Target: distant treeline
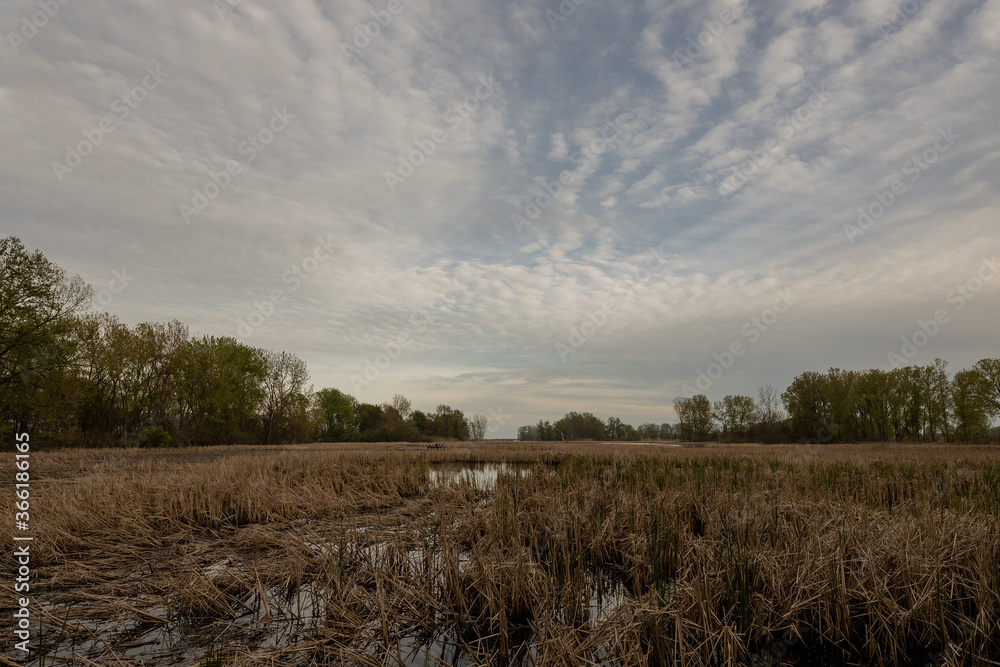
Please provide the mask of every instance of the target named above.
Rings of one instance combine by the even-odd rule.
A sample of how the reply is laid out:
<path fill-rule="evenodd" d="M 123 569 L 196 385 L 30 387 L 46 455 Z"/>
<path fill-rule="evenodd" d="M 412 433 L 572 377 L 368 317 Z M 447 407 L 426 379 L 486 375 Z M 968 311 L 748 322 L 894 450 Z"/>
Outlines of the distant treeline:
<path fill-rule="evenodd" d="M 397 394 L 388 404 L 368 404 L 332 387 L 313 392 L 306 364 L 293 354 L 253 348 L 231 337 L 192 337 L 181 322 L 122 324 L 114 315 L 90 312 L 94 289 L 49 261 L 40 252 L 28 253 L 17 238 L 0 239 L 0 438 L 6 439 L 14 432 L 30 432 L 33 441 L 73 446 L 148 446 L 325 441 L 403 441 L 484 439 L 489 419 L 441 405 L 432 413 L 411 410 L 410 400 Z M 678 423 L 629 425 L 614 416 L 603 421 L 590 412 L 570 412 L 554 423 L 543 420 L 518 430 L 520 440 L 648 440 L 663 439 L 785 442 L 924 441 L 983 442 L 999 436 L 991 424 L 1000 414 L 1000 359 L 985 359 L 949 379 L 944 360 L 931 365 L 903 367 L 891 370 L 804 372 L 781 394 L 771 387 L 760 388 L 755 396 L 727 396 L 714 404 L 703 394 L 673 400 Z"/>
<path fill-rule="evenodd" d="M 28 253 L 17 238 L 0 239 L 0 436 L 5 442 L 13 432 L 29 432 L 33 442 L 73 446 L 149 446 L 326 441 L 409 441 L 484 438 L 489 421 L 482 415 L 469 416 L 442 404 L 432 414 L 412 410 L 410 401 L 399 394 L 382 406 L 358 402 L 354 397 L 332 388 L 312 391 L 306 363 L 291 353 L 269 351 L 245 345 L 233 337 L 190 337 L 187 326 L 179 322 L 143 323 L 130 327 L 111 315 L 88 312 L 94 293 L 78 276 L 72 278 L 38 252 Z"/>
<path fill-rule="evenodd" d="M 732 442 L 841 442 L 902 441 L 987 442 L 1000 440 L 1000 429 L 991 426 L 1000 413 L 1000 359 L 984 359 L 948 378 L 945 361 L 937 358 L 933 365 L 905 366 L 889 370 L 806 372 L 799 375 L 781 395 L 771 386 L 759 388 L 755 397 L 733 394 L 713 403 L 703 394 L 673 400 L 678 422 L 674 425 L 645 423 L 635 428 L 612 416 L 604 423 L 591 412 L 571 412 L 556 422 L 542 421 L 519 429 L 519 440 L 638 440 L 675 439 L 693 441 L 718 440 Z"/>
<path fill-rule="evenodd" d="M 518 429 L 518 440 L 525 441 L 592 440 L 636 441 L 641 440 L 669 440 L 678 438 L 675 425 L 667 423 L 658 424 L 644 423 L 637 427 L 622 422 L 619 418 L 611 417 L 605 422 L 589 412 L 580 413 L 570 412 L 554 423 L 547 420 L 540 420 L 537 424 L 522 426 Z"/>

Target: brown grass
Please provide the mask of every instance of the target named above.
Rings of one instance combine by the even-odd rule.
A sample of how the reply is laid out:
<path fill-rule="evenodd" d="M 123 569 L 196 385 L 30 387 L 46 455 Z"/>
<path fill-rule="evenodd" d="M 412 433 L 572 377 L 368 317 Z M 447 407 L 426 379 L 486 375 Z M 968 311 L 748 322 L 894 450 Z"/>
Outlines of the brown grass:
<path fill-rule="evenodd" d="M 585 443 L 452 443 L 441 451 L 418 445 L 361 444 L 153 451 L 132 450 L 62 451 L 32 453 L 33 600 L 45 610 L 44 634 L 49 656 L 85 664 L 402 664 L 422 643 L 434 645 L 431 662 L 659 665 L 809 664 L 820 657 L 867 665 L 907 665 L 934 652 L 933 664 L 989 664 L 1000 652 L 1000 457 L 993 447 L 918 445 L 785 446 L 711 445 L 701 449 Z M 439 486 L 430 482 L 430 466 L 447 462 L 519 464 L 519 471 L 500 475 L 494 488 L 464 480 Z M 11 619 L 12 583 L 6 583 L 4 617 Z M 12 492 L 7 488 L 1 507 L 12 517 Z M 8 549 L 5 572 L 15 568 Z"/>

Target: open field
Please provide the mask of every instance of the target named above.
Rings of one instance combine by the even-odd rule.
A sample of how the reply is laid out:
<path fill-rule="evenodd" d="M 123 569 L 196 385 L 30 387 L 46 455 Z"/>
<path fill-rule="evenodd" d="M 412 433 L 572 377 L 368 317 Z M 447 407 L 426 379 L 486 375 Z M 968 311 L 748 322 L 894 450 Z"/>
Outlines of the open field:
<path fill-rule="evenodd" d="M 33 610 L 43 609 L 44 664 L 257 665 L 304 664 L 420 665 L 456 664 L 787 665 L 1000 665 L 1000 449 L 929 445 L 711 445 L 698 449 L 651 445 L 614 446 L 582 443 L 451 443 L 441 451 L 400 444 L 352 444 L 157 450 L 73 450 L 32 453 Z M 3 598 L 4 637 L 12 637 L 13 585 L 8 577 Z M 13 517 L 13 493 L 3 492 L 3 511 Z M 4 572 L 16 571 L 12 550 L 5 551 Z M 2 656 L 19 659 L 8 639 Z"/>

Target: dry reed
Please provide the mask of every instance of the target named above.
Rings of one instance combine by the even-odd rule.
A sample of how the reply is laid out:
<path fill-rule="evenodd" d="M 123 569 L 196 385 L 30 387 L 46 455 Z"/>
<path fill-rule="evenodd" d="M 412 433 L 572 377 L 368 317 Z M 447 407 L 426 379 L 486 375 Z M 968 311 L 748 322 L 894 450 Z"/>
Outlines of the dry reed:
<path fill-rule="evenodd" d="M 923 445 L 853 446 L 712 446 L 695 450 L 652 446 L 546 443 L 488 446 L 458 443 L 438 451 L 403 445 L 336 445 L 165 451 L 62 451 L 33 453 L 34 609 L 44 608 L 45 659 L 88 664 L 410 664 L 417 656 L 428 664 L 523 664 L 712 665 L 799 664 L 822 657 L 850 664 L 907 665 L 933 652 L 937 664 L 989 664 L 1000 652 L 1000 458 L 994 448 Z M 471 479 L 432 484 L 430 466 L 447 462 L 519 464 L 488 487 Z M 13 512 L 9 492 L 0 506 Z"/>

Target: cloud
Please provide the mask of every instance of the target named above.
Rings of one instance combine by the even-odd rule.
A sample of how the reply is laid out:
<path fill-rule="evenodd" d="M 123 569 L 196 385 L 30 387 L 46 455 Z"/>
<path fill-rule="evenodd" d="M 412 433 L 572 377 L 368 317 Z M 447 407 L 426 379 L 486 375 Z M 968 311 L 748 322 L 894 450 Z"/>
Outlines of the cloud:
<path fill-rule="evenodd" d="M 198 333 L 229 335 L 275 289 L 287 293 L 248 340 L 254 345 L 291 350 L 308 361 L 315 384 L 353 391 L 349 377 L 407 331 L 399 356 L 359 397 L 379 402 L 400 391 L 425 408 L 446 402 L 475 413 L 501 406 L 512 417 L 502 430 L 584 408 L 638 421 L 670 421 L 672 398 L 784 287 L 802 298 L 712 390 L 714 399 L 770 383 L 784 387 L 801 370 L 881 365 L 886 351 L 938 305 L 996 243 L 1000 12 L 998 0 L 941 0 L 904 14 L 895 2 L 784 2 L 769 8 L 729 1 L 582 4 L 552 31 L 539 4 L 404 0 L 388 20 L 379 2 L 206 3 L 97 0 L 87 6 L 70 3 L 4 58 L 0 67 L 0 123 L 7 141 L 0 159 L 0 206 L 5 230 L 99 287 L 122 268 L 135 277 L 108 307 L 128 321 L 182 319 Z M 963 367 L 995 352 L 997 285 L 990 284 L 924 352 Z M 854 244 L 843 231 L 945 127 L 961 135 Z M 614 296 L 621 303 L 564 364 L 555 347 Z M 3 33 L 19 33 L 36 6 L 11 2 L 0 9 Z M 289 289 L 318 244 L 328 244 L 331 256 Z M 641 269 L 655 248 L 670 259 L 643 279 Z M 207 204 L 186 222 L 179 207 L 193 204 L 199 191 Z M 85 151 L 78 166 L 60 176 L 53 165 Z M 154 87 L 142 85 L 152 66 L 169 73 Z M 434 321 L 418 332 L 410 317 L 429 312 Z M 270 125 L 276 111 L 290 117 L 280 132 Z M 106 118 L 114 131 L 94 134 Z"/>

